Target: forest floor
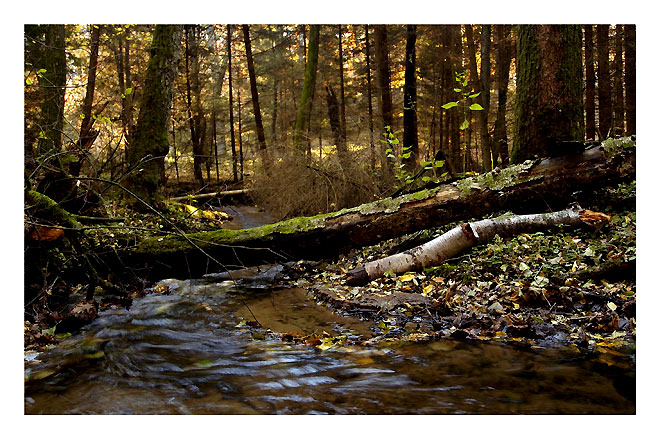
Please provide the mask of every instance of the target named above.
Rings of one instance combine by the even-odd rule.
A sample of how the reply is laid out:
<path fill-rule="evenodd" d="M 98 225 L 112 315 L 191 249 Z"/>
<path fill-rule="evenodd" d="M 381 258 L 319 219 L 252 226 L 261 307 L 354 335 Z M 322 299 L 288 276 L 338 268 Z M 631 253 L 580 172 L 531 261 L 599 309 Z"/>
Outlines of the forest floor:
<path fill-rule="evenodd" d="M 289 279 L 281 282 L 280 287 L 297 287 L 307 289 L 316 301 L 344 315 L 354 315 L 372 321 L 376 336 L 359 342 L 364 344 L 446 338 L 497 341 L 536 348 L 567 347 L 580 351 L 597 352 L 609 365 L 635 355 L 636 325 L 636 233 L 635 182 L 613 189 L 603 189 L 602 204 L 589 207 L 612 216 L 610 223 L 597 230 L 585 228 L 569 228 L 521 235 L 505 240 L 497 237 L 490 243 L 473 248 L 470 252 L 423 271 L 386 276 L 359 288 L 346 285 L 347 273 L 362 264 L 410 248 L 439 236 L 457 225 L 452 224 L 411 234 L 353 251 L 333 262 L 315 262 L 299 261 L 288 270 Z M 284 340 L 317 345 L 325 348 L 355 342 L 350 337 L 325 334 L 285 334 L 279 334 Z"/>
<path fill-rule="evenodd" d="M 299 261 L 287 267 L 276 288 L 303 287 L 319 302 L 342 314 L 356 315 L 373 323 L 375 337 L 358 342 L 365 344 L 387 341 L 411 341 L 447 338 L 498 341 L 537 348 L 562 346 L 582 351 L 596 351 L 613 364 L 634 356 L 636 333 L 636 284 L 635 275 L 636 243 L 635 182 L 603 190 L 598 205 L 584 207 L 611 215 L 611 221 L 598 230 L 584 228 L 555 230 L 521 235 L 504 240 L 497 237 L 490 243 L 473 248 L 470 252 L 424 271 L 386 276 L 361 287 L 347 286 L 345 281 L 349 271 L 366 262 L 413 247 L 440 235 L 457 224 L 450 224 L 385 241 L 373 246 L 354 250 L 334 261 Z M 88 232 L 104 248 L 132 246 L 145 237 L 144 229 L 167 230 L 173 226 L 161 216 L 147 215 L 127 220 L 126 225 L 136 229 L 97 230 Z M 186 233 L 219 226 L 228 220 L 226 214 L 209 211 L 196 211 L 182 204 L 174 204 L 163 215 Z M 33 350 L 58 340 L 53 323 L 59 317 L 55 311 L 39 320 L 25 325 L 25 346 Z M 281 337 L 285 341 L 312 344 L 324 349 L 357 341 L 327 334 L 275 334 L 267 328 L 258 328 L 257 332 Z M 121 301 L 100 293 L 96 298 L 99 309 L 127 305 Z M 128 293 L 128 300 L 149 293 L 167 293 L 167 288 L 136 288 Z M 69 303 L 73 303 L 85 294 L 71 294 Z M 114 217 L 126 212 L 116 211 Z"/>

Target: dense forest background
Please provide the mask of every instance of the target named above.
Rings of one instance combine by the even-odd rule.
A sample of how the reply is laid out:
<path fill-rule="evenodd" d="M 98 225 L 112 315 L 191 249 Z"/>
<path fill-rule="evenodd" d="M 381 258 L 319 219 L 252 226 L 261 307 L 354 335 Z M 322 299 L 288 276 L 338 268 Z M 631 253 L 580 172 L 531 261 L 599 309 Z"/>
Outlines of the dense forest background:
<path fill-rule="evenodd" d="M 24 135 L 25 181 L 71 210 L 81 213 L 122 185 L 152 204 L 169 195 L 250 187 L 254 201 L 282 218 L 335 210 L 429 184 L 547 154 L 554 146 L 635 134 L 636 54 L 635 25 L 528 26 L 488 25 L 25 25 L 24 46 Z M 544 87 L 528 86 L 529 81 L 550 82 L 549 78 L 527 79 L 525 71 L 543 70 L 533 62 L 570 66 L 571 78 L 553 77 L 560 94 L 543 96 Z M 562 41 L 560 53 L 544 52 L 544 41 Z M 568 123 L 546 115 L 576 113 Z M 551 142 L 535 149 L 533 135 Z M 533 120 L 551 120 L 554 128 L 545 128 Z M 558 97 L 572 94 L 581 98 L 565 102 Z M 146 138 L 160 148 L 143 147 Z M 521 50 L 533 54 L 531 59 L 521 57 Z M 154 83 L 165 88 L 154 91 Z"/>

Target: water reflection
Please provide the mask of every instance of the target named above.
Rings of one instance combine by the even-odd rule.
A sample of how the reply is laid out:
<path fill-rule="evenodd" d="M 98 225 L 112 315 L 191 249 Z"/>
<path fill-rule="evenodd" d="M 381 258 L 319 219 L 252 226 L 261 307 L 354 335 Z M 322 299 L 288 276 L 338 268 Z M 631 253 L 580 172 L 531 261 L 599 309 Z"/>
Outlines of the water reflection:
<path fill-rule="evenodd" d="M 445 341 L 372 347 L 349 347 L 322 351 L 310 346 L 286 344 L 275 338 L 253 340 L 250 328 L 235 328 L 246 308 L 232 285 L 222 283 L 164 296 L 152 295 L 136 301 L 130 310 L 106 311 L 81 335 L 68 339 L 27 367 L 25 413 L 222 414 L 301 414 L 324 413 L 332 414 L 555 413 L 634 413 L 634 370 L 622 371 L 579 355 L 549 349 L 523 350 L 497 344 Z M 250 299 L 250 307 L 260 321 L 278 331 L 330 331 L 369 334 L 369 325 L 356 319 L 342 318 L 309 300 L 301 290 L 266 293 Z"/>

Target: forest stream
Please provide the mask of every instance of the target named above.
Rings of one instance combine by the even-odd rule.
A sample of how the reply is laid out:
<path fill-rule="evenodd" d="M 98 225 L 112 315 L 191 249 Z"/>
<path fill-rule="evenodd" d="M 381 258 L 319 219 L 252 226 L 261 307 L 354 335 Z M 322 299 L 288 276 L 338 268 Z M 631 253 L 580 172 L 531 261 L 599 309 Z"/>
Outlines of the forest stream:
<path fill-rule="evenodd" d="M 555 349 L 520 349 L 502 344 L 453 340 L 369 345 L 355 343 L 329 348 L 284 342 L 280 335 L 244 324 L 255 317 L 261 325 L 279 331 L 343 335 L 356 342 L 369 336 L 371 323 L 339 315 L 318 304 L 301 289 L 271 290 L 254 285 L 239 287 L 232 281 L 215 282 L 203 281 L 170 281 L 172 294 L 149 294 L 135 301 L 129 309 L 106 310 L 80 334 L 66 338 L 43 354 L 27 354 L 25 373 L 25 414 L 456 414 L 552 414 L 565 413 L 604 414 L 635 413 L 634 366 L 630 370 L 612 369 L 586 356 Z"/>

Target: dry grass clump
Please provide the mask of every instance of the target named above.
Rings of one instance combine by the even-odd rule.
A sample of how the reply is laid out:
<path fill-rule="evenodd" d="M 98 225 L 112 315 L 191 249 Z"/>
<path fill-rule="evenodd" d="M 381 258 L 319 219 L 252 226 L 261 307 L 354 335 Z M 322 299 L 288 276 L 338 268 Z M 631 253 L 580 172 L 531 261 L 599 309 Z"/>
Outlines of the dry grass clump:
<path fill-rule="evenodd" d="M 372 201 L 377 197 L 378 191 L 377 182 L 371 170 L 361 164 L 368 161 L 356 160 L 346 161 L 343 165 L 334 154 L 310 163 L 303 157 L 289 156 L 279 160 L 271 166 L 268 174 L 262 169 L 255 172 L 252 189 L 252 197 L 257 204 L 282 219 L 300 216 L 309 216 L 334 211 Z"/>

